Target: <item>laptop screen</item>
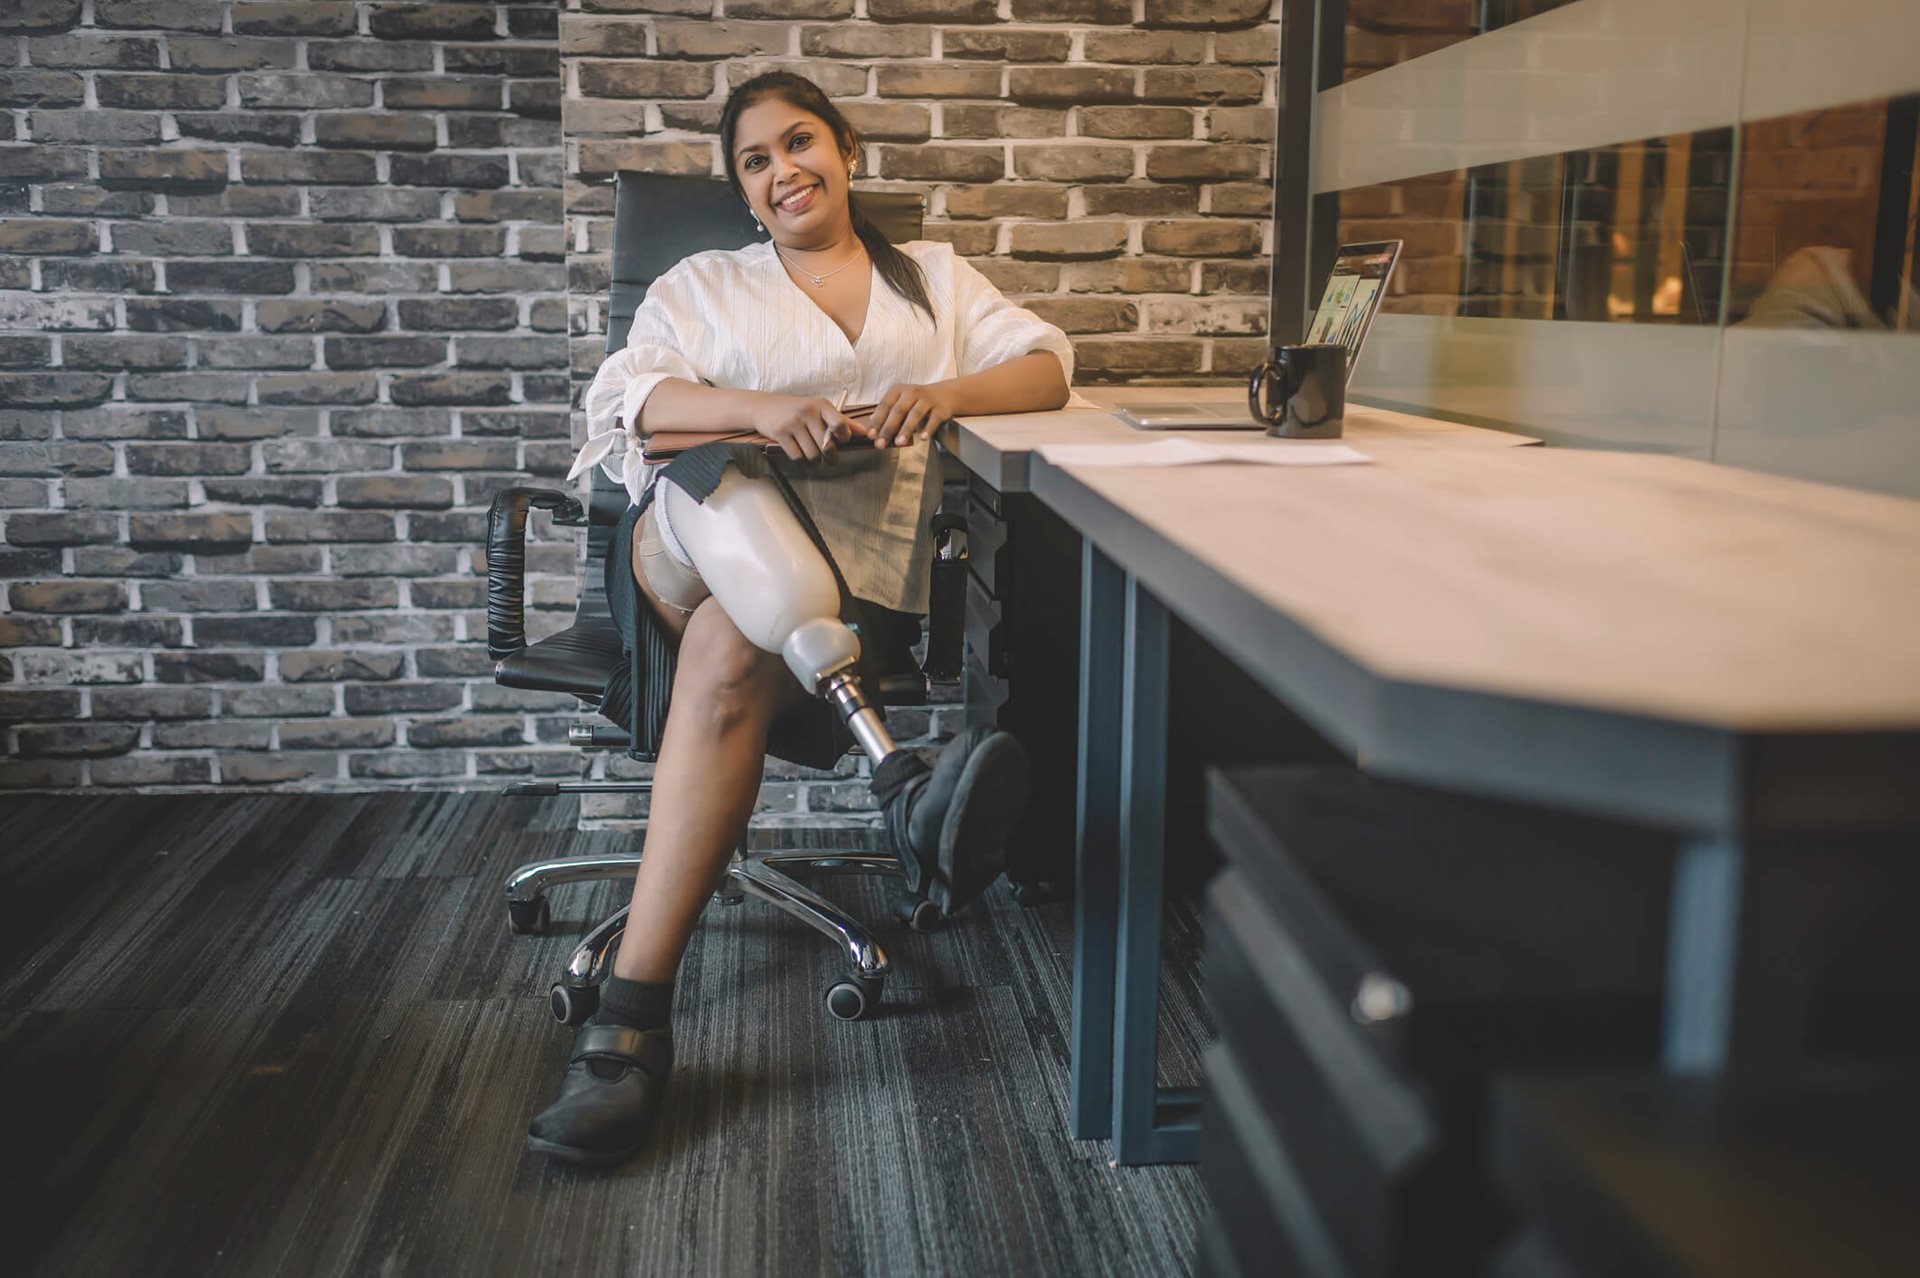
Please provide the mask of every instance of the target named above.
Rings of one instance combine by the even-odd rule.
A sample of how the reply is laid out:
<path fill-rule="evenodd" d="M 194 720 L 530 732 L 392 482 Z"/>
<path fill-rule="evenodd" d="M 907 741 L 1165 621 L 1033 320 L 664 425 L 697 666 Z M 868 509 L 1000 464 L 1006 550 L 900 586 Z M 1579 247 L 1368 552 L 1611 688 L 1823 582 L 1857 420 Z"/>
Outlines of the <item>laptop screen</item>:
<path fill-rule="evenodd" d="M 1401 240 L 1342 246 L 1305 340 L 1311 343 L 1336 342 L 1347 348 L 1348 381 L 1352 379 L 1368 329 L 1385 291 L 1402 245 Z"/>

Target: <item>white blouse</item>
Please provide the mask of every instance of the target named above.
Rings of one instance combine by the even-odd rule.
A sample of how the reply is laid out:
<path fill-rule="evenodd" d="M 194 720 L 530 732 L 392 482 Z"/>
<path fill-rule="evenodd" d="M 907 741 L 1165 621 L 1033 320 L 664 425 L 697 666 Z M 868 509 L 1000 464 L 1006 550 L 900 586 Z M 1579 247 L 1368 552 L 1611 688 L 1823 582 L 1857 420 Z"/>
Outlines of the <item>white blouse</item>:
<path fill-rule="evenodd" d="M 980 272 L 944 242 L 912 241 L 898 246 L 922 267 L 935 320 L 896 294 L 873 267 L 868 314 L 856 343 L 788 276 L 770 243 L 693 254 L 656 279 L 636 312 L 625 348 L 604 360 L 584 398 L 588 438 L 568 477 L 576 478 L 598 463 L 638 501 L 652 477 L 624 423 L 634 423 L 653 388 L 669 377 L 731 388 L 871 404 L 895 383 L 924 384 L 969 375 L 1037 350 L 1057 355 L 1070 385 L 1074 364 L 1073 348 L 1062 330 L 1008 301 Z M 902 611 L 925 612 L 929 583 L 928 526 L 940 499 L 939 466 L 929 466 L 927 445 L 840 453 L 822 464 L 777 461 L 813 517 L 855 595 Z"/>

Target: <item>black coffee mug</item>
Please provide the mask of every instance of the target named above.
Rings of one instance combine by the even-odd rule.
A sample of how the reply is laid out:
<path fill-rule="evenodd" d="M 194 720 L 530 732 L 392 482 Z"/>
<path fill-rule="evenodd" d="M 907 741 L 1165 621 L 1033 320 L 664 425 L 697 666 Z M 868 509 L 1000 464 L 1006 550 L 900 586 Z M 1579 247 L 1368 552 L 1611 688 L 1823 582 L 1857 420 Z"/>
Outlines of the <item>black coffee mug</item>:
<path fill-rule="evenodd" d="M 1253 417 L 1267 425 L 1268 436 L 1310 439 L 1340 438 L 1343 431 L 1347 349 L 1336 342 L 1272 347 L 1268 360 L 1252 373 L 1249 385 L 1249 406 Z"/>

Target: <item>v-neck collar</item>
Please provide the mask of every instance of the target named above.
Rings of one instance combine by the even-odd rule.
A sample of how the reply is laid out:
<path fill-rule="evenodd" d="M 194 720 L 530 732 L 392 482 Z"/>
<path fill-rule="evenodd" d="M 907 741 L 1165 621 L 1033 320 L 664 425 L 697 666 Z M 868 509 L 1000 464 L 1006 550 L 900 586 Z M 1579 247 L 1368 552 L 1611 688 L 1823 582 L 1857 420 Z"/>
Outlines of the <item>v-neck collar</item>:
<path fill-rule="evenodd" d="M 869 290 L 859 336 L 849 339 L 846 333 L 815 297 L 790 276 L 785 262 L 772 241 L 764 241 L 766 256 L 772 267 L 788 286 L 800 294 L 814 311 L 856 352 L 872 322 L 878 283 L 876 266 L 869 253 Z"/>

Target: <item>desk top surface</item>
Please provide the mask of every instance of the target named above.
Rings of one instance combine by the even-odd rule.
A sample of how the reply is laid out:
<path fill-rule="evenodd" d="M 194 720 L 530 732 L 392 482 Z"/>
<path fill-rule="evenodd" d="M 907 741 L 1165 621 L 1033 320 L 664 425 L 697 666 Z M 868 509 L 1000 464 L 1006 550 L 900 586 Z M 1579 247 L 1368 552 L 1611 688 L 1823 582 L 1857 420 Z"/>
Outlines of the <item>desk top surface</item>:
<path fill-rule="evenodd" d="M 1754 803 L 1773 803 L 1777 829 L 1843 819 L 1920 820 L 1911 774 L 1920 757 L 1920 503 L 1666 456 L 1577 450 L 1384 444 L 1352 433 L 1375 464 L 1301 469 L 1226 465 L 1140 468 L 1031 465 L 1032 492 L 1289 706 L 1386 773 L 1710 828 L 1761 827 Z"/>
<path fill-rule="evenodd" d="M 1802 732 L 1920 727 L 1920 504 L 1670 457 L 1575 450 L 1504 449 L 1380 455 L 1374 465 L 1303 469 L 1226 466 L 1139 468 L 1038 467 L 1070 478 L 1071 486 L 1035 477 L 1042 498 L 1076 487 L 1073 510 L 1104 508 L 1103 528 L 1127 523 L 1176 545 L 1380 676 L 1749 730 Z"/>
<path fill-rule="evenodd" d="M 1255 433 L 1217 430 L 1181 431 L 1141 431 L 1119 420 L 1108 410 L 1130 404 L 1184 402 L 1245 408 L 1245 388 L 1230 386 L 1190 387 L 1093 387 L 1077 393 L 1101 406 L 1097 409 L 1071 408 L 1047 412 L 963 418 L 945 428 L 941 441 L 971 471 L 1002 493 L 1029 491 L 1029 460 L 1034 449 L 1049 443 L 1149 443 L 1174 436 L 1221 443 L 1258 437 Z M 1418 451 L 1439 448 L 1511 447 L 1539 442 L 1522 435 L 1348 404 L 1344 434 L 1351 444 L 1371 453 Z"/>

